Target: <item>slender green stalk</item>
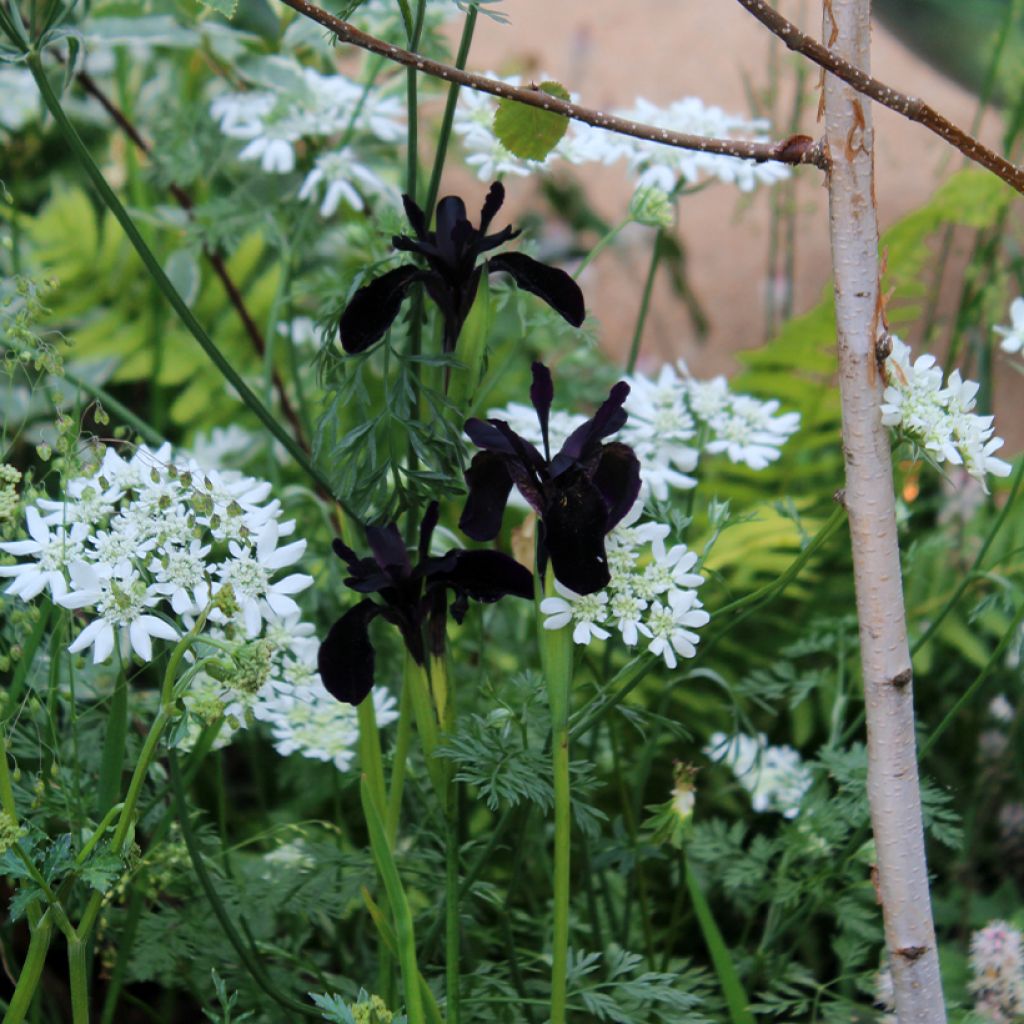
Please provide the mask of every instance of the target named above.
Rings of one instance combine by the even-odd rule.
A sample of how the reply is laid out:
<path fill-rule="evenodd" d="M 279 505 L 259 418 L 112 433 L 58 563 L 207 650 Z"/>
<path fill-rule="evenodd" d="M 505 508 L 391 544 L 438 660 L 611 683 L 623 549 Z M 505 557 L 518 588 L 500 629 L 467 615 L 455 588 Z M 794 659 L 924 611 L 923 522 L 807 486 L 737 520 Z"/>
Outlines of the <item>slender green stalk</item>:
<path fill-rule="evenodd" d="M 381 811 L 365 773 L 361 778 L 360 792 L 363 809 L 370 837 L 372 851 L 390 903 L 394 920 L 395 936 L 402 979 L 408 1024 L 426 1024 L 416 954 L 412 914 L 387 841 L 386 829 Z"/>
<path fill-rule="evenodd" d="M 88 944 L 77 938 L 68 942 L 68 957 L 72 1018 L 73 1024 L 89 1024 L 90 1016 L 88 985 L 87 954 Z"/>
<path fill-rule="evenodd" d="M 599 254 L 610 244 L 614 241 L 625 227 L 632 222 L 632 216 L 628 216 L 609 230 L 590 250 L 572 275 L 574 280 L 578 280 L 579 278 Z"/>
<path fill-rule="evenodd" d="M 304 1017 L 322 1019 L 319 1013 L 310 1006 L 293 999 L 281 993 L 264 971 L 258 955 L 242 937 L 224 906 L 209 875 L 189 817 L 182 777 L 175 750 L 171 749 L 168 753 L 170 773 L 182 836 L 199 883 L 215 916 L 243 965 L 259 988 L 263 991 L 277 1004 Z"/>
<path fill-rule="evenodd" d="M 384 779 L 383 762 L 379 732 L 376 720 L 375 707 L 371 694 L 357 706 L 359 732 L 358 746 L 362 773 L 366 776 L 373 791 L 374 799 L 383 806 L 387 799 Z"/>
<path fill-rule="evenodd" d="M 661 257 L 664 228 L 658 228 L 654 239 L 651 258 L 645 282 L 626 366 L 626 373 L 631 375 L 634 371 L 637 361 L 644 328 L 649 310 L 654 281 Z"/>
<path fill-rule="evenodd" d="M 7 1009 L 2 1024 L 21 1024 L 32 1004 L 42 973 L 53 935 L 53 918 L 48 911 L 42 917 L 32 932 L 28 951 Z"/>
<path fill-rule="evenodd" d="M 23 653 L 16 666 L 6 693 L 6 701 L 0 712 L 0 723 L 5 722 L 15 714 L 20 696 L 36 653 L 42 641 L 53 607 L 52 603 L 47 599 L 41 599 L 39 606 L 39 615 L 30 635 L 23 645 Z"/>
<path fill-rule="evenodd" d="M 387 806 L 387 828 L 389 841 L 393 848 L 396 839 L 400 820 L 407 757 L 412 734 L 412 713 L 411 695 L 408 687 L 403 684 L 399 704 L 399 716 L 392 756 L 392 763 Z"/>
<path fill-rule="evenodd" d="M 406 71 L 407 83 L 407 147 L 406 192 L 415 203 L 417 196 L 418 160 L 418 76 L 417 70 L 411 67 Z M 426 0 L 417 0 L 415 14 L 411 29 L 407 18 L 406 25 L 409 49 L 415 53 L 419 45 L 425 14 Z"/>
<path fill-rule="evenodd" d="M 706 944 L 728 1008 L 732 1024 L 755 1024 L 755 1019 L 749 1008 L 749 1000 L 740 980 L 731 955 L 699 883 L 684 852 L 683 856 L 686 884 L 703 937 Z"/>
<path fill-rule="evenodd" d="M 430 180 L 423 208 L 427 211 L 428 218 L 436 203 L 440 188 L 440 184 L 460 88 L 458 83 L 452 82 L 449 88 L 435 151 L 435 157 Z M 461 70 L 465 69 L 478 15 L 478 8 L 472 5 L 467 12 L 455 61 L 455 67 Z"/>
<path fill-rule="evenodd" d="M 106 205 L 115 216 L 158 287 L 186 327 L 224 377 L 239 395 L 244 404 L 256 415 L 271 434 L 282 443 L 298 464 L 325 492 L 330 493 L 330 483 L 313 464 L 296 440 L 284 429 L 278 420 L 248 386 L 209 337 L 165 273 L 157 259 L 145 242 L 127 211 L 109 185 L 68 117 L 47 78 L 38 53 L 33 51 L 26 62 L 36 82 L 44 102 L 54 119 L 60 132 Z"/>
<path fill-rule="evenodd" d="M 7 736 L 0 731 L 0 743 L 4 749 L 0 749 L 0 809 L 9 816 L 12 822 L 19 821 L 8 760 L 7 747 Z"/>
<path fill-rule="evenodd" d="M 1024 602 L 1006 629 L 1001 640 L 992 653 L 979 674 L 947 713 L 939 724 L 921 745 L 918 759 L 922 761 L 955 719 L 961 710 L 974 696 L 990 675 L 994 668 L 1001 664 L 1005 651 L 1016 638 L 1018 628 L 1024 620 Z"/>
<path fill-rule="evenodd" d="M 445 838 L 446 858 L 446 911 L 445 915 L 446 939 L 445 943 L 446 1005 L 446 1024 L 460 1024 L 460 974 L 461 964 L 460 941 L 459 882 L 459 852 L 460 848 L 459 833 L 458 797 L 454 780 L 450 788 Z"/>
<path fill-rule="evenodd" d="M 541 660 L 548 688 L 552 728 L 552 763 L 554 794 L 554 842 L 551 1013 L 550 1024 L 566 1024 L 567 986 L 569 936 L 571 820 L 569 707 L 573 665 L 572 637 L 569 630 L 544 630 L 543 618 L 538 609 L 538 624 Z M 554 577 L 549 564 L 545 582 L 545 593 L 554 594 Z"/>
<path fill-rule="evenodd" d="M 103 816 L 116 803 L 121 791 L 121 781 L 125 755 L 128 726 L 128 690 L 126 674 L 123 668 L 118 673 L 109 709 L 105 734 L 97 796 L 97 812 Z"/>
<path fill-rule="evenodd" d="M 911 655 L 916 654 L 934 634 L 968 587 L 977 577 L 982 563 L 992 543 L 1009 516 L 1016 503 L 1024 476 L 1024 457 L 1017 465 L 1008 497 L 975 557 L 972 565 L 938 615 L 933 618 L 925 632 L 911 647 Z"/>

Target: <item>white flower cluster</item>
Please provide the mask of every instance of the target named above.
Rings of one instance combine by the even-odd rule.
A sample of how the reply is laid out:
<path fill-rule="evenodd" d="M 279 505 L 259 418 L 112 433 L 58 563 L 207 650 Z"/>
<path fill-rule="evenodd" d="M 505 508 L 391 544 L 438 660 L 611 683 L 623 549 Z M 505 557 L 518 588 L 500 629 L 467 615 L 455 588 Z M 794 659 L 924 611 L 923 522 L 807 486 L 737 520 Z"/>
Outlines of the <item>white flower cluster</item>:
<path fill-rule="evenodd" d="M 740 733 L 730 737 L 722 732 L 713 734 L 703 752 L 714 762 L 727 765 L 750 796 L 753 809 L 757 812 L 778 812 L 788 819 L 794 819 L 799 812 L 801 801 L 813 782 L 809 769 L 804 765 L 798 752 L 789 746 L 770 746 L 763 734 L 753 737 Z"/>
<path fill-rule="evenodd" d="M 1003 339 L 1000 343 L 1000 348 L 1009 354 L 1016 354 L 1021 352 L 1024 347 L 1024 297 L 1016 297 L 1010 306 L 1011 327 L 997 326 L 992 329 Z"/>
<path fill-rule="evenodd" d="M 144 661 L 152 660 L 151 638 L 172 639 L 217 597 L 219 606 L 210 611 L 211 623 L 229 623 L 224 607 L 236 609 L 237 625 L 247 638 L 257 638 L 265 620 L 299 612 L 292 595 L 310 586 L 313 578 L 298 572 L 274 581 L 272 576 L 301 557 L 307 544 L 300 540 L 278 548 L 278 540 L 294 531 L 294 521 L 282 522 L 279 501 L 267 501 L 271 486 L 238 473 L 205 470 L 192 459 L 173 460 L 169 444 L 155 451 L 141 445 L 127 461 L 110 446 L 93 472 L 67 481 L 65 494 L 59 501 L 42 498 L 25 510 L 30 539 L 3 543 L 0 548 L 13 556 L 29 556 L 29 561 L 0 568 L 0 575 L 14 577 L 6 592 L 28 601 L 48 588 L 54 601 L 65 608 L 90 611 L 90 621 L 68 649 L 75 653 L 91 647 L 95 664 L 107 660 L 118 640 L 123 658 L 133 651 Z"/>
<path fill-rule="evenodd" d="M 592 162 L 610 165 L 623 158 L 637 187 L 655 187 L 668 194 L 680 184 L 694 184 L 713 177 L 736 186 L 747 193 L 760 184 L 771 184 L 789 176 L 789 167 L 777 162 L 760 163 L 735 157 L 685 150 L 602 130 L 574 120 L 564 136 L 543 162 L 522 159 L 509 152 L 494 133 L 493 120 L 498 101 L 488 94 L 463 89 L 452 127 L 462 138 L 469 166 L 475 167 L 480 180 L 488 181 L 505 174 L 524 176 L 538 170 L 547 169 L 560 158 L 577 165 Z M 751 121 L 725 113 L 720 108 L 707 106 L 696 97 L 683 98 L 663 108 L 639 98 L 632 109 L 616 111 L 622 117 L 683 133 L 712 137 L 765 141 L 768 124 L 762 120 Z M 521 79 L 515 76 L 499 79 L 512 86 L 521 86 Z"/>
<path fill-rule="evenodd" d="M 641 463 L 644 482 L 656 499 L 665 500 L 669 488 L 686 489 L 696 486 L 692 475 L 701 452 L 727 455 L 730 461 L 760 471 L 779 458 L 781 445 L 800 428 L 799 413 L 778 414 L 778 400 L 763 401 L 730 391 L 724 375 L 703 382 L 693 378 L 681 359 L 676 366 L 665 364 L 655 380 L 638 374 L 626 378 L 631 388 L 624 407 L 630 417 L 619 436 L 636 451 Z"/>
<path fill-rule="evenodd" d="M 967 987 L 975 998 L 975 1012 L 988 1020 L 1002 1024 L 1018 1020 L 1024 1013 L 1024 959 L 1022 955 L 1022 936 L 1020 931 L 1004 921 L 994 921 L 972 935 L 970 946 L 970 964 L 973 976 Z"/>
<path fill-rule="evenodd" d="M 278 542 L 294 532 L 295 521 L 283 521 L 280 501 L 270 500 L 270 485 L 234 471 L 208 468 L 212 449 L 197 456 L 173 455 L 167 444 L 155 451 L 141 445 L 128 460 L 109 447 L 93 472 L 69 480 L 62 500 L 39 499 L 25 510 L 29 539 L 0 543 L 0 550 L 25 561 L 0 567 L 0 576 L 12 578 L 5 592 L 28 602 L 47 590 L 57 605 L 83 612 L 88 621 L 68 649 L 75 654 L 92 648 L 93 663 L 105 662 L 117 646 L 123 658 L 153 659 L 153 639 L 174 640 L 193 627 L 202 611 L 208 611 L 206 623 L 189 657 L 195 667 L 183 700 L 192 718 L 181 742 L 189 747 L 203 724 L 225 717 L 217 743 L 223 746 L 237 729 L 257 721 L 266 723 L 279 754 L 297 753 L 347 769 L 355 755 L 358 726 L 356 711 L 327 694 L 316 670 L 317 639 L 292 596 L 312 585 L 312 576 L 297 572 L 274 578 L 304 555 L 306 541 Z M 381 686 L 373 693 L 380 726 L 395 719 L 394 698 Z M 222 454 L 240 439 L 226 436 L 210 442 Z"/>
<path fill-rule="evenodd" d="M 257 90 L 221 94 L 213 100 L 209 111 L 225 136 L 247 143 L 238 154 L 241 161 L 259 161 L 263 172 L 286 174 L 296 169 L 296 144 L 302 139 L 326 139 L 354 131 L 388 144 L 405 138 L 404 107 L 400 100 L 361 85 L 340 74 L 325 75 L 305 66 L 289 65 L 287 80 L 296 84 L 294 88 L 277 91 Z M 361 155 L 351 144 L 317 156 L 298 193 L 299 199 L 315 199 L 323 192 L 319 213 L 330 218 L 344 199 L 353 209 L 363 210 L 366 195 L 395 196 L 395 190 L 363 162 Z"/>
<path fill-rule="evenodd" d="M 992 454 L 1004 444 L 1002 439 L 994 436 L 993 417 L 973 414 L 979 385 L 972 381 L 963 381 L 958 370 L 952 371 L 944 388 L 942 371 L 931 354 L 923 354 L 912 362 L 910 347 L 893 335 L 891 352 L 886 362 L 888 385 L 884 391 L 881 409 L 882 423 L 897 430 L 930 453 L 937 462 L 962 466 L 987 489 L 985 475 L 1008 476 L 1012 466 Z"/>
<path fill-rule="evenodd" d="M 698 483 L 693 475 L 702 452 L 727 455 L 730 461 L 760 471 L 779 458 L 781 445 L 800 427 L 799 413 L 778 414 L 778 400 L 763 401 L 730 391 L 724 375 L 704 382 L 692 377 L 681 360 L 675 365 L 665 364 L 654 380 L 638 373 L 624 378 L 631 388 L 624 407 L 630 417 L 616 438 L 634 448 L 641 465 L 642 493 L 666 501 L 669 490 L 690 490 Z M 513 430 L 539 447 L 541 440 L 536 413 L 532 406 L 514 403 L 502 409 L 490 410 L 489 417 L 507 420 Z M 586 417 L 552 410 L 549 428 L 551 450 L 556 452 L 573 430 L 585 421 Z"/>
<path fill-rule="evenodd" d="M 608 627 L 617 629 L 627 647 L 636 646 L 643 637 L 649 652 L 663 658 L 669 669 L 677 667 L 677 657 L 694 658 L 699 637 L 693 630 L 711 621 L 695 590 L 705 581 L 701 575 L 693 571 L 698 556 L 681 543 L 666 550 L 664 542 L 670 527 L 655 522 L 638 523 L 644 508 L 640 500 L 605 540 L 611 582 L 598 593 L 582 596 L 555 581 L 556 596 L 546 597 L 539 607 L 545 617 L 544 628 L 555 631 L 572 625 L 574 643 L 581 645 L 611 637 Z"/>

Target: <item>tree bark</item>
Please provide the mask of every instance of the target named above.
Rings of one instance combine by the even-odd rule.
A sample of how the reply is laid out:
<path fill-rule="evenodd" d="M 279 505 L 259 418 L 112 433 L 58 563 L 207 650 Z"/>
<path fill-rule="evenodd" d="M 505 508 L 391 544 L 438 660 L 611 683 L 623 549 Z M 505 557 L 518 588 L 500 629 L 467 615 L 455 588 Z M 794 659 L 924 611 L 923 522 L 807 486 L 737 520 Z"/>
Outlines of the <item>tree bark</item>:
<path fill-rule="evenodd" d="M 881 904 L 900 1024 L 942 1024 L 946 1020 L 928 885 L 915 745 L 912 669 L 906 634 L 890 447 L 879 409 L 883 384 L 876 346 L 885 336 L 879 278 L 877 217 L 874 187 L 872 112 L 870 102 L 838 79 L 826 73 L 823 97 L 827 150 L 832 162 L 828 180 L 846 484 L 845 497 L 851 535 L 868 734 L 868 792 L 876 848 L 878 896 Z M 870 68 L 870 0 L 824 0 L 824 42 L 833 52 L 865 71 Z"/>

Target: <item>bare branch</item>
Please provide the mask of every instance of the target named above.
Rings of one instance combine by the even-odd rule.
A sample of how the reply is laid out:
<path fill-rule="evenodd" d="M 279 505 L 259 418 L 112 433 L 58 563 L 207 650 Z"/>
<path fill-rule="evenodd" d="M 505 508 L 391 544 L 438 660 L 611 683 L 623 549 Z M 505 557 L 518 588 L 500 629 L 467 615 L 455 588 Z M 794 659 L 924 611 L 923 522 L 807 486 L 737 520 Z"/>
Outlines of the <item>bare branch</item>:
<path fill-rule="evenodd" d="M 810 164 L 827 171 L 827 159 L 822 146 L 805 136 L 796 136 L 774 143 L 714 138 L 677 132 L 631 120 L 559 99 L 535 88 L 517 87 L 445 64 L 390 44 L 366 33 L 306 0 L 281 0 L 285 5 L 326 28 L 340 40 L 422 73 L 449 82 L 542 109 L 609 131 L 677 148 L 753 160 L 757 162 L 775 161 L 794 165 Z"/>
<path fill-rule="evenodd" d="M 265 353 L 266 344 L 262 333 L 246 307 L 243 296 L 231 276 L 221 255 L 204 244 L 202 251 L 222 284 L 231 304 L 235 309 L 255 351 L 262 358 Z M 151 147 L 127 117 L 102 90 L 87 72 L 81 71 L 76 75 L 79 83 L 85 91 L 94 97 L 137 148 L 146 155 L 151 155 Z M 309 450 L 301 423 L 288 397 L 285 384 L 275 368 L 272 373 L 282 412 L 291 425 L 295 438 L 304 449 Z M 192 218 L 193 214 L 193 202 L 187 192 L 172 182 L 167 188 L 184 211 Z"/>
<path fill-rule="evenodd" d="M 762 0 L 737 0 L 741 5 L 784 42 L 788 48 L 805 56 L 859 92 L 915 122 L 923 125 L 962 152 L 966 157 L 991 171 L 1017 191 L 1024 194 L 1024 170 L 984 145 L 919 98 L 903 94 L 874 78 L 802 31 Z"/>

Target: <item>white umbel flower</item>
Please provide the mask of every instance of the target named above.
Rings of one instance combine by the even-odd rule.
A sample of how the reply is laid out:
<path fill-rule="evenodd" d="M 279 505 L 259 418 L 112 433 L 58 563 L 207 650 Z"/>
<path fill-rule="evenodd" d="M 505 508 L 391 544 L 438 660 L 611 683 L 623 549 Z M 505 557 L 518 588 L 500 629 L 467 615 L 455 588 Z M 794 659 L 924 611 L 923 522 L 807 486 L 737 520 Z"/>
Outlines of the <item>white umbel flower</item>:
<path fill-rule="evenodd" d="M 0 576 L 14 578 L 4 592 L 30 602 L 48 587 L 54 601 L 67 593 L 67 571 L 70 564 L 81 556 L 83 544 L 89 533 L 88 527 L 83 523 L 73 523 L 69 531 L 63 526 L 56 526 L 52 532 L 35 506 L 29 506 L 26 511 L 26 521 L 30 539 L 0 543 L 0 549 L 13 556 L 33 556 L 35 560 L 10 566 L 0 566 Z"/>
<path fill-rule="evenodd" d="M 1012 302 L 1009 310 L 1011 322 L 1011 326 L 997 326 L 993 328 L 994 332 L 1001 337 L 1000 348 L 1009 354 L 1018 354 L 1024 347 L 1024 297 L 1017 297 Z"/>
<path fill-rule="evenodd" d="M 607 617 L 608 594 L 605 590 L 589 595 L 579 595 L 556 580 L 554 586 L 558 596 L 545 597 L 539 606 L 542 613 L 547 616 L 543 624 L 545 629 L 556 630 L 573 623 L 573 639 L 576 644 L 586 645 L 593 639 L 607 639 L 611 634 L 600 625 Z"/>
<path fill-rule="evenodd" d="M 346 147 L 336 152 L 322 154 L 317 158 L 313 168 L 306 176 L 298 194 L 299 200 L 316 199 L 323 185 L 323 197 L 319 209 L 320 215 L 325 218 L 332 217 L 343 200 L 354 210 L 362 211 L 365 205 L 363 195 L 389 194 L 393 191 L 379 176 L 359 161 L 352 147 Z"/>
<path fill-rule="evenodd" d="M 798 815 L 802 799 L 814 780 L 796 750 L 788 746 L 771 746 L 763 734 L 753 737 L 741 733 L 731 737 L 719 732 L 712 736 L 704 752 L 712 761 L 727 765 L 750 796 L 753 809 L 757 812 L 776 812 L 791 820 Z"/>
<path fill-rule="evenodd" d="M 81 632 L 67 650 L 74 654 L 92 647 L 94 664 L 104 662 L 114 650 L 115 641 L 120 640 L 120 655 L 126 659 L 133 650 L 144 663 L 152 660 L 152 638 L 175 640 L 180 635 L 173 627 L 147 611 L 159 602 L 159 596 L 152 593 L 137 572 L 116 576 L 103 571 L 104 567 L 76 561 L 70 568 L 72 589 L 55 601 L 63 607 L 70 609 L 94 608 L 97 615 Z"/>

